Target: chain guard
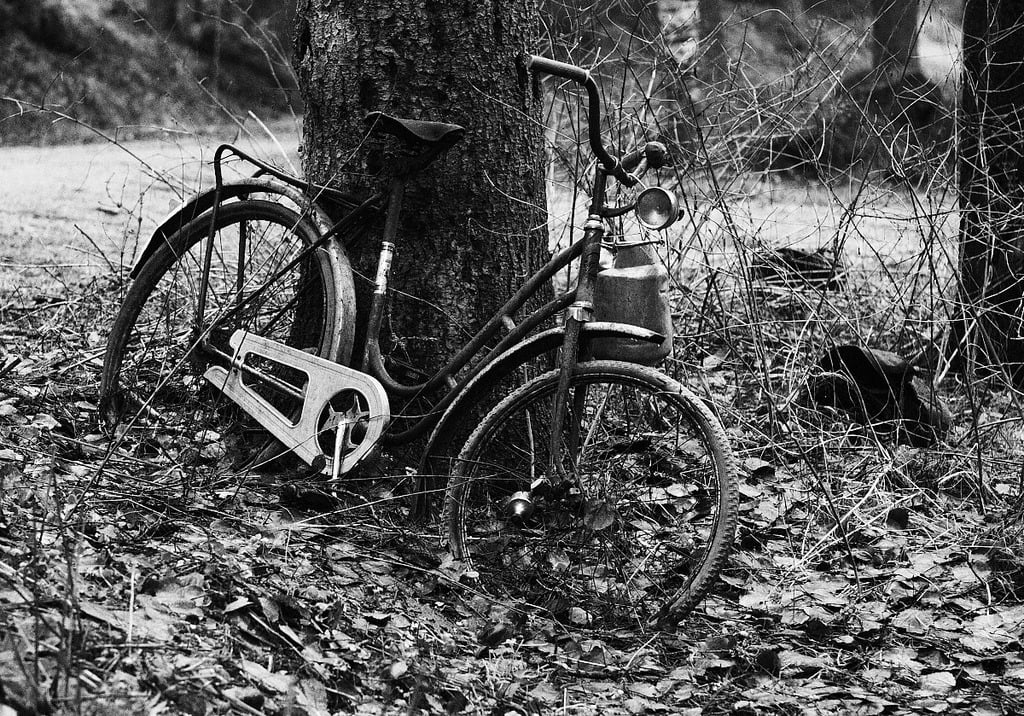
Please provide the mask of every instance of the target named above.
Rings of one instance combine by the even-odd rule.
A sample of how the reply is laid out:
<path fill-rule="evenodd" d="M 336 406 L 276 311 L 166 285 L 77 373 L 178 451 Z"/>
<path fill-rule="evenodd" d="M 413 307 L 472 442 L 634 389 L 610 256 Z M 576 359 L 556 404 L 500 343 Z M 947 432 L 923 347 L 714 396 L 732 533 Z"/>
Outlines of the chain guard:
<path fill-rule="evenodd" d="M 238 405 L 308 465 L 323 458 L 325 474 L 336 476 L 348 472 L 376 446 L 390 419 L 389 401 L 383 386 L 372 376 L 286 345 L 243 330 L 235 330 L 229 342 L 233 352 L 230 370 L 218 365 L 208 367 L 203 377 Z M 297 418 L 286 415 L 255 390 L 260 380 L 257 369 L 252 368 L 253 357 L 260 361 L 279 366 L 287 372 L 305 374 L 304 385 L 295 385 L 293 381 L 277 379 L 302 395 L 302 407 Z"/>

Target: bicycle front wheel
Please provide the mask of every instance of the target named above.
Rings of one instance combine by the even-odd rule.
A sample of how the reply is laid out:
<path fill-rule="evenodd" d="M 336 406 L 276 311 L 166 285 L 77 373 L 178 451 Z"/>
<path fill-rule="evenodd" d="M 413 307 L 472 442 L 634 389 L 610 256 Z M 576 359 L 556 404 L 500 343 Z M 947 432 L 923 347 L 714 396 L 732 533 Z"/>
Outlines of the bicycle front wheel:
<path fill-rule="evenodd" d="M 209 241 L 211 213 L 198 217 L 168 239 L 146 261 L 126 295 L 107 341 L 101 384 L 101 404 L 108 423 L 124 432 L 140 453 L 172 463 L 210 466 L 224 461 L 231 443 L 246 435 L 253 436 L 255 423 L 203 379 L 203 373 L 212 364 L 224 365 L 232 351 L 227 340 L 239 328 L 330 359 L 339 329 L 334 296 L 341 268 L 332 253 L 321 249 L 309 250 L 320 235 L 310 222 L 279 203 L 252 199 L 227 204 L 218 209 L 211 247 Z M 266 395 L 285 414 L 295 413 L 302 404 L 293 397 Z M 200 290 L 205 256 L 210 255 L 208 287 L 200 316 Z"/>
<path fill-rule="evenodd" d="M 558 370 L 541 375 L 509 395 L 488 414 L 464 446 L 446 496 L 444 524 L 454 557 L 469 561 L 482 589 L 496 596 L 522 601 L 576 627 L 604 630 L 645 630 L 680 619 L 703 597 L 726 557 L 734 535 L 737 518 L 737 486 L 732 457 L 723 428 L 705 405 L 684 387 L 653 369 L 612 360 L 581 363 L 571 380 L 558 458 L 551 460 L 551 421 L 559 377 Z"/>

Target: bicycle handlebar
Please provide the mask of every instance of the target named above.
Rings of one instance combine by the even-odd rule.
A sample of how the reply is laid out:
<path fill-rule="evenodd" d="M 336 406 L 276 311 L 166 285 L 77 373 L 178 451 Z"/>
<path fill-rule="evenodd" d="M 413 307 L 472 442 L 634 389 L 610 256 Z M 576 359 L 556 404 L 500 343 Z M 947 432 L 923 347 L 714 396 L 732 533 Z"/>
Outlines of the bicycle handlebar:
<path fill-rule="evenodd" d="M 613 156 L 604 146 L 601 134 L 601 111 L 599 91 L 596 82 L 587 69 L 540 56 L 528 55 L 527 68 L 537 71 L 571 80 L 583 85 L 588 93 L 588 129 L 589 143 L 594 154 L 604 167 L 619 181 L 627 185 L 634 185 L 636 180 L 623 167 L 620 159 Z"/>
<path fill-rule="evenodd" d="M 544 57 L 530 54 L 528 62 L 528 67 L 533 70 L 561 77 L 572 80 L 580 84 L 586 84 L 590 77 L 589 71 L 583 68 Z"/>

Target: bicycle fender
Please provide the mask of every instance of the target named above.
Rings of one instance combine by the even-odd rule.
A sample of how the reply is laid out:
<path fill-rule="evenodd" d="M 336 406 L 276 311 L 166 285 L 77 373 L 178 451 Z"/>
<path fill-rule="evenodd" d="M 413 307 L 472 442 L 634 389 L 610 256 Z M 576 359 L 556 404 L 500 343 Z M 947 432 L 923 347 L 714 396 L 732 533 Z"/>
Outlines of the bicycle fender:
<path fill-rule="evenodd" d="M 456 418 L 475 402 L 481 399 L 494 384 L 508 377 L 522 364 L 560 348 L 564 339 L 564 328 L 560 327 L 546 330 L 529 337 L 513 346 L 492 361 L 470 380 L 456 398 L 445 410 L 431 434 L 421 456 L 417 470 L 417 478 L 420 482 L 420 488 L 414 499 L 412 510 L 415 517 L 425 517 L 428 506 L 423 498 L 432 487 L 430 483 L 442 477 L 440 469 L 431 468 L 430 462 L 440 456 L 440 450 L 451 442 L 457 422 Z M 627 324 L 592 321 L 584 324 L 581 329 L 581 343 L 598 338 L 624 337 L 659 344 L 665 339 L 663 335 L 645 328 Z"/>
<path fill-rule="evenodd" d="M 338 332 L 335 344 L 329 347 L 329 355 L 336 361 L 344 365 L 350 362 L 354 341 L 355 319 L 355 291 L 353 274 L 347 253 L 338 241 L 330 240 L 321 248 L 331 255 L 332 265 L 336 267 L 335 284 L 336 314 L 341 322 L 342 330 Z M 329 231 L 332 223 L 326 213 L 310 201 L 302 192 L 269 179 L 254 177 L 222 185 L 220 196 L 221 203 L 252 194 L 272 195 L 282 197 L 292 204 L 294 209 L 312 220 L 316 229 L 322 235 Z M 141 268 L 157 249 L 190 222 L 201 216 L 212 208 L 217 198 L 215 189 L 210 189 L 195 196 L 171 212 L 159 225 L 151 237 L 130 274 L 134 280 Z"/>
<path fill-rule="evenodd" d="M 144 264 L 157 248 L 186 225 L 212 208 L 216 200 L 216 189 L 209 189 L 194 196 L 171 211 L 160 223 L 152 235 L 131 272 L 130 277 L 134 280 Z M 220 199 L 221 203 L 253 193 L 276 195 L 284 197 L 294 204 L 298 210 L 312 216 L 318 230 L 324 233 L 331 224 L 328 218 L 319 208 L 312 205 L 304 195 L 295 189 L 267 179 L 259 178 L 252 178 L 226 184 L 221 187 Z"/>

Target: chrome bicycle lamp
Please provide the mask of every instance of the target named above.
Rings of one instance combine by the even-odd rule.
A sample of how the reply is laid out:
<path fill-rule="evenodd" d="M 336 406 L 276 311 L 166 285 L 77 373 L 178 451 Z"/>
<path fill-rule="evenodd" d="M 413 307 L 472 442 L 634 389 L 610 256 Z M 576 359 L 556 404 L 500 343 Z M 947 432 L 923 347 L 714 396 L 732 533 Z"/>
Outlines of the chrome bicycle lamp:
<path fill-rule="evenodd" d="M 510 496 L 505 506 L 506 514 L 508 519 L 520 521 L 527 519 L 532 515 L 534 508 L 532 497 L 529 491 L 517 491 Z"/>
<path fill-rule="evenodd" d="M 650 230 L 661 230 L 667 228 L 673 224 L 679 215 L 678 200 L 673 193 L 661 187 L 650 187 L 641 191 L 636 200 L 635 207 L 636 215 L 641 225 Z"/>

